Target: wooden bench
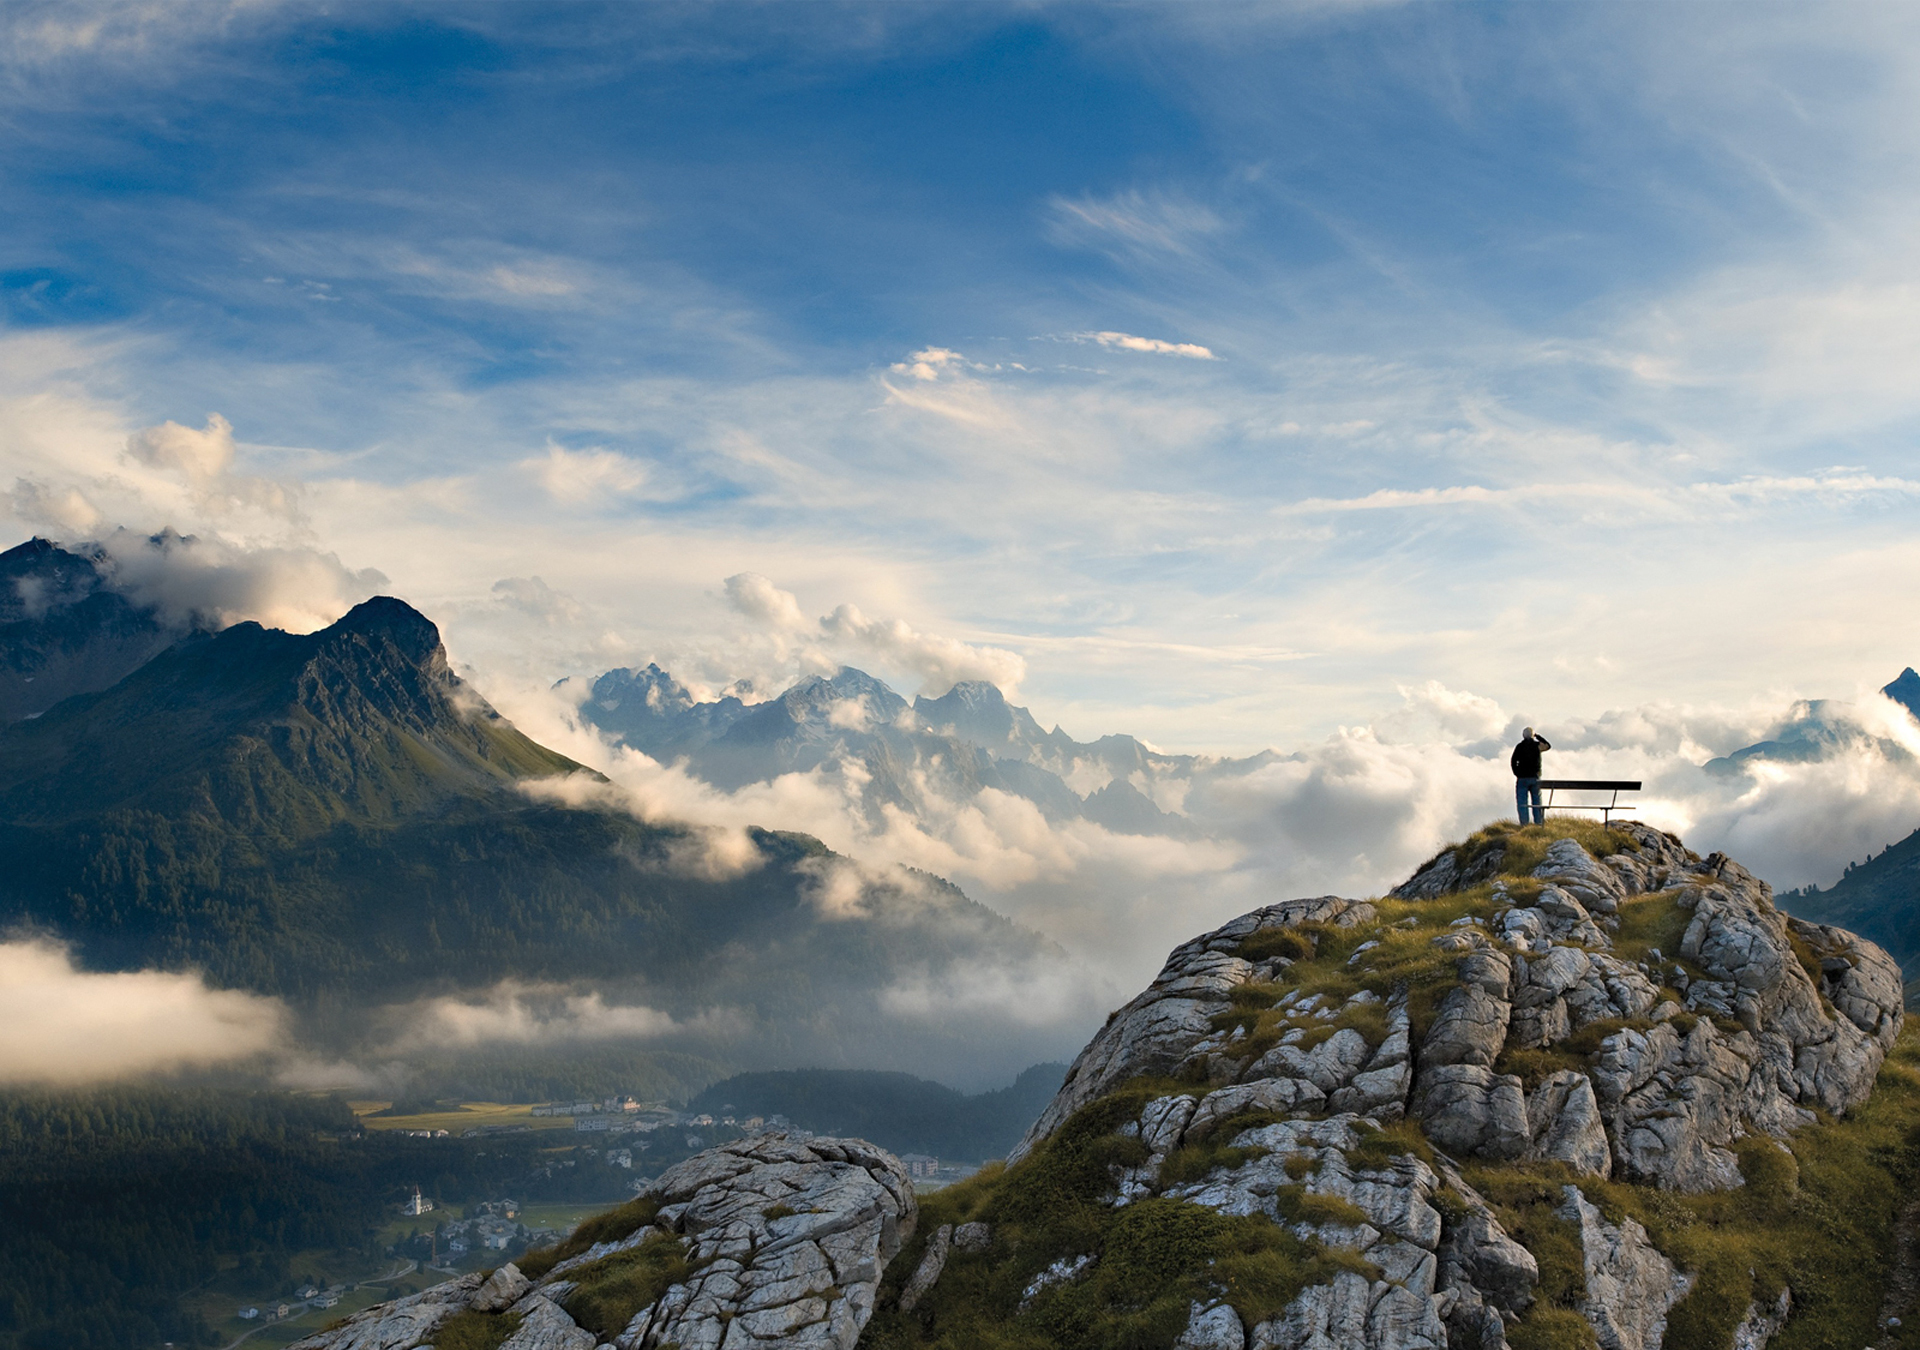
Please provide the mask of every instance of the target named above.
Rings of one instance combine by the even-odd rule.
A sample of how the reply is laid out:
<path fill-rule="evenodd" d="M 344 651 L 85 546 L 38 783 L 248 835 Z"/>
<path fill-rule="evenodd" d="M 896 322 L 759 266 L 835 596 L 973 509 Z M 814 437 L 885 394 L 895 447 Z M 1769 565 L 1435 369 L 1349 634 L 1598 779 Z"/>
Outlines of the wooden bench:
<path fill-rule="evenodd" d="M 1612 811 L 1630 809 L 1619 805 L 1618 800 L 1619 793 L 1639 791 L 1642 785 L 1640 781 L 1616 780 L 1575 780 L 1541 779 L 1538 784 L 1544 795 L 1542 812 L 1557 808 L 1552 796 L 1556 790 L 1587 792 L 1606 792 L 1610 794 L 1608 802 L 1587 804 L 1575 803 L 1559 804 L 1557 809 L 1574 811 L 1593 810 L 1600 812 L 1604 821 L 1609 822 Z"/>

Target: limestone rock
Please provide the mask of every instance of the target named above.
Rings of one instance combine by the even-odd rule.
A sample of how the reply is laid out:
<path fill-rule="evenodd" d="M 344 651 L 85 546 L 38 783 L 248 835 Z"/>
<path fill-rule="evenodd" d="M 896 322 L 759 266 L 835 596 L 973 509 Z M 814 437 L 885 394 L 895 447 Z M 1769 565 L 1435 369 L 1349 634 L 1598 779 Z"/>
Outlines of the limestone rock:
<path fill-rule="evenodd" d="M 1426 900 L 1468 889 L 1498 874 L 1506 856 L 1504 846 L 1495 843 L 1463 868 L 1450 847 L 1425 864 L 1407 881 L 1394 888 L 1389 894 L 1395 899 Z"/>
<path fill-rule="evenodd" d="M 1442 999 L 1419 1055 L 1422 1072 L 1438 1066 L 1466 1064 L 1491 1067 L 1505 1044 L 1512 1006 L 1506 999 L 1490 993 L 1479 984 L 1462 984 L 1449 991 Z"/>
<path fill-rule="evenodd" d="M 1784 1326 L 1792 1310 L 1791 1289 L 1783 1288 L 1776 1299 L 1764 1307 L 1757 1302 L 1750 1303 L 1744 1319 L 1734 1332 L 1733 1350 L 1763 1350 Z"/>
<path fill-rule="evenodd" d="M 640 1311 L 614 1342 L 616 1350 L 654 1350 L 669 1343 L 685 1350 L 719 1350 L 720 1345 L 768 1342 L 796 1350 L 851 1350 L 872 1311 L 874 1296 L 886 1263 L 911 1234 L 917 1212 L 909 1175 L 897 1159 L 864 1141 L 826 1138 L 799 1140 L 777 1132 L 737 1141 L 698 1155 L 669 1170 L 641 1192 L 663 1202 L 653 1226 L 593 1247 L 531 1282 L 511 1263 L 484 1279 L 474 1274 L 359 1313 L 339 1327 L 298 1342 L 302 1350 L 406 1350 L 429 1343 L 438 1324 L 462 1310 L 521 1318 L 501 1350 L 595 1350 L 600 1338 L 577 1325 L 566 1309 L 567 1299 L 597 1260 L 663 1234 L 681 1241 L 697 1270 L 686 1284 L 672 1286 L 655 1305 Z"/>
<path fill-rule="evenodd" d="M 897 1159 L 864 1141 L 839 1139 L 798 1140 L 772 1133 L 715 1148 L 670 1169 L 641 1193 L 664 1201 L 655 1226 L 682 1239 L 698 1269 L 686 1284 L 673 1286 L 617 1339 L 620 1350 L 651 1350 L 671 1344 L 683 1350 L 716 1350 L 735 1328 L 759 1340 L 778 1339 L 783 1346 L 851 1349 L 870 1315 L 884 1267 L 912 1231 L 917 1213 L 910 1177 Z M 769 1219 L 766 1212 L 778 1206 L 795 1212 Z"/>
<path fill-rule="evenodd" d="M 1593 1085 L 1586 1075 L 1574 1070 L 1564 1070 L 1548 1076 L 1525 1100 L 1530 1140 L 1529 1156 L 1565 1162 L 1580 1172 L 1604 1179 L 1612 1175 L 1612 1153 Z"/>
<path fill-rule="evenodd" d="M 350 1317 L 342 1326 L 294 1342 L 293 1350 L 404 1350 L 430 1341 L 432 1330 L 449 1317 L 467 1307 L 483 1278 L 476 1273 L 429 1289 L 415 1295 L 376 1305 Z"/>
<path fill-rule="evenodd" d="M 1587 1201 L 1576 1186 L 1566 1186 L 1561 1214 L 1579 1227 L 1587 1292 L 1582 1311 L 1592 1325 L 1601 1350 L 1661 1350 L 1668 1311 L 1689 1289 L 1691 1281 L 1651 1244 L 1644 1228 L 1629 1216 L 1617 1227 L 1606 1223 L 1598 1208 Z"/>
<path fill-rule="evenodd" d="M 1517 1076 L 1496 1074 L 1488 1067 L 1455 1063 L 1422 1071 L 1416 1082 L 1411 1112 L 1420 1120 L 1427 1135 L 1437 1146 L 1458 1154 L 1472 1154 L 1495 1159 L 1515 1159 L 1525 1155 L 1531 1143 L 1520 1080 Z"/>
<path fill-rule="evenodd" d="M 950 1250 L 953 1233 L 953 1225 L 940 1225 L 930 1237 L 922 1259 L 900 1295 L 899 1306 L 903 1312 L 911 1312 L 933 1287 L 943 1270 Z"/>
<path fill-rule="evenodd" d="M 496 1270 L 476 1291 L 469 1306 L 479 1312 L 493 1312 L 505 1310 L 532 1289 L 532 1282 L 522 1274 L 516 1265 L 510 1262 Z"/>
<path fill-rule="evenodd" d="M 1577 840 L 1560 838 L 1549 845 L 1544 859 L 1530 874 L 1566 892 L 1589 913 L 1614 914 L 1628 893 L 1619 873 L 1594 859 Z"/>
<path fill-rule="evenodd" d="M 991 1244 L 991 1229 L 987 1223 L 975 1221 L 959 1225 L 954 1231 L 952 1242 L 953 1250 L 975 1254 L 986 1251 Z"/>
<path fill-rule="evenodd" d="M 1228 1008 L 1231 990 L 1255 977 L 1255 964 L 1236 955 L 1242 943 L 1265 931 L 1319 922 L 1348 928 L 1375 920 L 1378 912 L 1371 903 L 1330 896 L 1286 902 L 1256 910 L 1176 948 L 1150 987 L 1115 1013 L 1075 1060 L 1059 1092 L 1008 1157 L 1008 1166 L 1016 1164 L 1078 1109 L 1131 1077 L 1170 1074 L 1180 1067 L 1196 1044 L 1211 1035 L 1210 1018 Z"/>
<path fill-rule="evenodd" d="M 1195 1303 L 1192 1307 L 1188 1325 L 1174 1344 L 1176 1350 L 1246 1350 L 1246 1333 L 1240 1319 L 1231 1306 L 1223 1303 L 1208 1307 Z"/>
<path fill-rule="evenodd" d="M 516 1302 L 514 1309 L 522 1318 L 520 1325 L 501 1345 L 500 1350 L 594 1350 L 599 1342 L 598 1337 L 580 1327 L 553 1301 L 537 1292 Z"/>
<path fill-rule="evenodd" d="M 1438 1252 L 1440 1287 L 1456 1293 L 1471 1291 L 1477 1307 L 1481 1302 L 1500 1312 L 1517 1317 L 1531 1306 L 1539 1277 L 1538 1264 L 1532 1253 L 1509 1237 L 1484 1199 L 1450 1167 L 1442 1162 L 1439 1175 L 1458 1202 L 1468 1211 L 1465 1218 L 1448 1225 Z"/>

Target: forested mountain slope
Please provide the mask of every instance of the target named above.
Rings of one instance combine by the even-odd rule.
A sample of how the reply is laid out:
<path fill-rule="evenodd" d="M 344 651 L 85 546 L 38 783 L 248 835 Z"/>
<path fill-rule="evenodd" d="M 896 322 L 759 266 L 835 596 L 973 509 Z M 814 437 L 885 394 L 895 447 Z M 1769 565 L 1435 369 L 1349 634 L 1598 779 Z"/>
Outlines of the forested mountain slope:
<path fill-rule="evenodd" d="M 364 603 L 326 630 L 299 636 L 248 623 L 185 639 L 107 690 L 78 696 L 0 732 L 0 922 L 26 922 L 75 941 L 91 965 L 201 967 L 217 982 L 312 1001 L 405 997 L 496 980 L 640 979 L 698 1001 L 745 990 L 755 1007 L 816 1006 L 834 989 L 880 987 L 909 965 L 922 969 L 960 957 L 1027 956 L 1045 945 L 937 879 L 905 876 L 872 885 L 857 913 L 827 921 L 816 898 L 832 856 L 812 838 L 756 831 L 757 857 L 734 869 L 703 865 L 696 836 L 613 809 L 569 807 L 524 791 L 529 782 L 586 771 L 522 735 L 449 672 L 436 628 L 404 602 L 383 596 Z"/>

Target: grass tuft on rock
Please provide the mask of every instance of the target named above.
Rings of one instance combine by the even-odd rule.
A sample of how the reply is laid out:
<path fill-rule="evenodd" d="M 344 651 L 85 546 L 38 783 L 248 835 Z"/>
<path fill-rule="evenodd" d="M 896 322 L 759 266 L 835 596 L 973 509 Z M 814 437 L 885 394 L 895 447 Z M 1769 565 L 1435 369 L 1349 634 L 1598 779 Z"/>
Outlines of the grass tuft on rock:
<path fill-rule="evenodd" d="M 700 1267 L 689 1259 L 682 1239 L 665 1232 L 655 1232 L 637 1246 L 610 1255 L 570 1273 L 576 1287 L 565 1299 L 565 1309 L 579 1325 L 596 1333 L 605 1343 L 622 1333 L 637 1313 L 657 1301 L 672 1285 L 686 1282 Z"/>
<path fill-rule="evenodd" d="M 561 1262 L 583 1253 L 598 1243 L 622 1240 L 652 1223 L 660 1208 L 659 1200 L 652 1197 L 641 1197 L 583 1222 L 557 1245 L 528 1252 L 515 1263 L 529 1279 L 539 1279 Z"/>
<path fill-rule="evenodd" d="M 431 1336 L 432 1350 L 497 1350 L 518 1328 L 522 1320 L 521 1315 L 504 1313 L 492 1315 L 465 1309 L 440 1323 Z"/>

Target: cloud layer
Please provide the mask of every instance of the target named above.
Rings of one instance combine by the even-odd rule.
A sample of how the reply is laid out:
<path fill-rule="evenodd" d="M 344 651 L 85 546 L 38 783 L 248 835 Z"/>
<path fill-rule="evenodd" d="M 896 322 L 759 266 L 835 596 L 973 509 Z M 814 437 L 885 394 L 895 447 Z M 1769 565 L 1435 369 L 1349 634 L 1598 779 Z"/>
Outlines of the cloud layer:
<path fill-rule="evenodd" d="M 194 975 L 157 972 L 95 973 L 76 968 L 67 949 L 49 941 L 16 939 L 0 945 L 0 1082 L 71 1085 L 135 1075 L 252 1060 L 282 1048 L 288 1020 L 279 1002 L 242 992 L 212 990 Z"/>

